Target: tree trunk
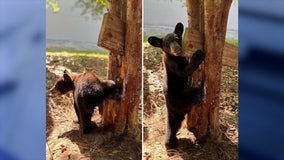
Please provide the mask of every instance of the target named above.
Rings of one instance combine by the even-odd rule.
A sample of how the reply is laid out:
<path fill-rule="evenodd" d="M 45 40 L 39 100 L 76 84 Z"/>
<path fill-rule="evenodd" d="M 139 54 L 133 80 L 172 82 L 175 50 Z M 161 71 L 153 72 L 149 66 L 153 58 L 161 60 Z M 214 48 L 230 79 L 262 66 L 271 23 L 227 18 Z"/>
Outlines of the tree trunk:
<path fill-rule="evenodd" d="M 110 51 L 109 54 L 108 64 L 108 68 L 107 79 L 115 80 L 117 82 L 119 81 L 122 86 L 122 84 L 121 70 L 122 62 L 123 64 L 121 54 L 117 51 Z M 114 124 L 116 116 L 118 111 L 117 111 L 120 107 L 120 101 L 110 100 L 108 100 L 104 102 L 103 107 L 99 107 L 102 108 L 103 108 L 101 112 L 103 119 L 103 124 L 106 125 L 110 125 Z M 108 12 L 115 15 L 119 18 L 122 19 L 123 12 L 122 7 L 123 5 L 122 0 L 117 0 L 115 1 L 109 1 L 108 4 Z"/>
<path fill-rule="evenodd" d="M 187 0 L 187 8 L 188 12 L 189 26 L 197 30 L 199 30 L 204 37 L 204 50 L 206 55 L 204 65 L 201 70 L 194 74 L 192 78 L 192 85 L 196 86 L 198 81 L 201 82 L 201 86 L 204 86 L 205 92 L 205 99 L 202 105 L 196 107 L 188 114 L 187 119 L 187 126 L 190 130 L 194 132 L 197 138 L 200 138 L 208 134 L 218 137 L 220 135 L 219 120 L 219 102 L 221 79 L 222 59 L 222 55 L 225 42 L 226 31 L 228 15 L 232 0 L 204 0 L 206 1 Z M 200 75 L 202 72 L 202 80 Z"/>
<path fill-rule="evenodd" d="M 124 96 L 121 102 L 121 112 L 126 114 L 128 116 L 121 116 L 119 113 L 117 120 L 119 125 L 128 122 L 129 131 L 135 134 L 138 133 L 138 113 L 139 105 L 141 105 L 142 77 L 142 0 L 127 0 L 126 28 L 125 49 L 125 61 L 124 66 L 122 71 L 124 76 L 124 80 L 125 88 Z M 116 131 L 120 132 L 123 130 L 123 126 L 116 125 Z"/>
<path fill-rule="evenodd" d="M 108 74 L 107 78 L 120 82 L 124 89 L 123 96 L 121 101 L 107 100 L 103 105 L 103 121 L 104 125 L 114 124 L 115 132 L 116 134 L 120 134 L 124 133 L 127 125 L 130 133 L 138 134 L 138 110 L 140 103 L 141 98 L 142 72 L 142 12 L 142 4 L 141 0 L 117 0 L 115 1 L 108 1 L 108 10 L 110 14 L 113 14 L 122 20 L 125 24 L 126 31 L 125 29 L 124 53 L 119 53 L 119 51 L 110 51 L 109 55 L 108 70 Z"/>

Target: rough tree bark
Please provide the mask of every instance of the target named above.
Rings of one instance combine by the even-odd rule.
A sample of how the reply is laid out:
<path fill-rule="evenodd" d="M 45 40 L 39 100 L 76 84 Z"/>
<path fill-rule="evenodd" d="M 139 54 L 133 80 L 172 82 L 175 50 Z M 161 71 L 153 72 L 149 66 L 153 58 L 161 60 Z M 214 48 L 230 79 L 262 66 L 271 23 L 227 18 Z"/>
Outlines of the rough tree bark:
<path fill-rule="evenodd" d="M 118 0 L 114 1 L 110 0 L 108 2 L 108 12 L 116 16 L 125 23 L 124 47 L 124 51 L 118 51 L 112 50 L 109 52 L 108 73 L 107 79 L 117 80 L 116 81 L 123 85 L 124 91 L 121 101 L 107 100 L 103 105 L 103 109 L 102 113 L 104 126 L 105 125 L 113 124 L 115 129 L 116 134 L 123 134 L 127 126 L 129 131 L 134 134 L 139 134 L 138 123 L 138 110 L 140 103 L 142 79 L 142 11 L 142 0 Z M 113 37 L 110 35 L 105 35 L 109 38 Z"/>
<path fill-rule="evenodd" d="M 122 62 L 122 58 L 123 57 L 119 56 L 123 54 L 118 52 L 120 51 L 110 51 L 109 53 L 108 66 L 107 79 L 111 79 L 117 81 L 119 81 L 122 86 L 122 84 L 121 70 Z M 114 124 L 115 119 L 119 108 L 120 108 L 120 101 L 110 100 L 104 102 L 103 107 L 99 107 L 102 108 L 103 108 L 101 112 L 103 119 L 103 124 L 106 125 L 110 125 Z M 115 15 L 116 16 L 121 19 L 123 19 L 123 12 L 122 8 L 123 4 L 122 0 L 117 0 L 115 1 L 108 1 L 108 12 Z"/>
<path fill-rule="evenodd" d="M 125 88 L 124 97 L 121 102 L 121 107 L 127 116 L 121 116 L 119 114 L 117 119 L 120 124 L 127 122 L 129 131 L 137 135 L 138 131 L 138 109 L 141 104 L 142 80 L 142 0 L 126 0 L 127 4 L 126 25 L 125 52 L 125 61 L 123 69 L 124 80 Z M 119 133 L 123 130 L 122 126 L 117 125 L 116 129 Z"/>
<path fill-rule="evenodd" d="M 187 125 L 188 129 L 194 132 L 196 137 L 199 138 L 209 135 L 218 137 L 221 133 L 219 125 L 219 106 L 220 102 L 219 98 L 220 94 L 221 77 L 222 61 L 223 48 L 224 48 L 226 32 L 227 22 L 230 7 L 233 0 L 206 0 L 202 1 L 194 0 L 187 0 L 186 3 L 188 14 L 188 19 L 189 27 L 192 27 L 194 29 L 199 30 L 204 37 L 204 45 L 203 50 L 205 51 L 206 57 L 204 63 L 201 70 L 194 74 L 192 78 L 192 85 L 198 85 L 198 82 L 201 82 L 201 86 L 204 86 L 205 90 L 205 99 L 202 105 L 195 107 L 192 111 L 188 113 L 187 118 Z"/>

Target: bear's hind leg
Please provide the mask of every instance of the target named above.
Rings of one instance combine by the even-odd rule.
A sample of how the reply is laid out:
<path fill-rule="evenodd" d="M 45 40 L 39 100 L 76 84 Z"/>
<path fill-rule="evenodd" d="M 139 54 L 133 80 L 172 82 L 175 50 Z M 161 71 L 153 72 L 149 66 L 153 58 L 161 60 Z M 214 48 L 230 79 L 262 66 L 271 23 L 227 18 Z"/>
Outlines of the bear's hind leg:
<path fill-rule="evenodd" d="M 93 124 L 91 120 L 92 115 L 92 111 L 89 109 L 83 108 L 85 109 L 81 109 L 80 112 L 80 127 L 83 133 L 83 134 L 87 134 L 91 132 L 94 128 Z"/>
<path fill-rule="evenodd" d="M 168 111 L 168 116 L 167 125 L 166 138 L 165 145 L 167 149 L 170 149 L 175 148 L 178 140 L 177 141 L 176 134 L 177 132 L 181 126 L 181 122 L 184 120 L 184 116 L 185 114 L 170 113 L 172 112 L 169 109 Z"/>
<path fill-rule="evenodd" d="M 77 119 L 72 120 L 76 123 L 80 124 L 80 119 L 78 106 L 75 101 L 74 103 L 74 107 Z"/>
<path fill-rule="evenodd" d="M 92 107 L 89 107 L 86 103 L 85 99 L 82 97 L 78 97 L 77 102 L 78 102 L 77 109 L 78 109 L 80 125 L 80 130 L 84 133 L 82 134 L 87 134 L 91 132 L 93 129 L 94 128 L 92 124 L 91 119 L 93 112 L 94 111 Z"/>

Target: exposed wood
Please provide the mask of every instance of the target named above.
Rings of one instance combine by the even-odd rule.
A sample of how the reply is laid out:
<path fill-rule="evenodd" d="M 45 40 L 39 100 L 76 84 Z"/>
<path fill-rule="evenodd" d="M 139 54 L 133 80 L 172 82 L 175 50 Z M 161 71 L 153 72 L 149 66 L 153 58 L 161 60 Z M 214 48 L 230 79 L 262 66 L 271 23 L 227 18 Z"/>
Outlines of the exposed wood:
<path fill-rule="evenodd" d="M 124 75 L 125 89 L 124 96 L 121 102 L 121 108 L 120 112 L 127 113 L 128 117 L 118 115 L 117 119 L 119 122 L 118 124 L 128 123 L 128 127 L 130 132 L 136 134 L 138 133 L 138 109 L 141 102 L 141 97 L 142 87 L 141 89 L 142 81 L 142 0 L 127 0 L 126 28 L 125 51 L 125 65 L 123 69 Z M 116 126 L 116 131 L 122 132 L 124 126 Z"/>
<path fill-rule="evenodd" d="M 183 47 L 184 55 L 188 57 L 191 57 L 193 53 L 197 50 L 203 50 L 204 46 L 203 47 L 204 42 L 203 38 L 203 34 L 197 30 L 192 28 L 186 28 L 183 41 Z M 238 47 L 228 43 L 225 43 L 224 50 L 223 49 L 222 63 L 223 65 L 230 66 L 236 68 L 238 68 Z"/>
<path fill-rule="evenodd" d="M 103 21 L 101 27 L 100 34 L 98 40 L 98 46 L 102 47 L 111 51 L 117 51 L 122 54 L 124 50 L 125 34 L 125 24 L 119 17 L 115 15 L 110 13 L 106 13 L 103 18 Z"/>
<path fill-rule="evenodd" d="M 184 53 L 185 56 L 189 56 L 189 57 L 197 50 L 203 50 L 204 45 L 203 35 L 200 31 L 193 28 L 186 28 L 183 40 L 183 44 L 182 45 Z"/>
<path fill-rule="evenodd" d="M 210 53 L 208 57 L 206 57 L 205 62 L 205 85 L 207 86 L 206 91 L 206 100 L 204 106 L 210 107 L 209 114 L 209 128 L 210 134 L 218 137 L 221 133 L 219 122 L 220 93 L 221 80 L 222 64 L 222 60 L 216 62 L 212 59 L 222 57 L 224 47 L 227 28 L 227 24 L 229 12 L 232 2 L 232 0 L 227 0 L 223 1 L 219 0 L 213 2 L 210 0 L 206 0 L 206 2 L 204 5 L 205 15 L 204 13 L 205 28 L 204 32 L 206 36 L 205 37 L 205 49 L 206 53 Z"/>
<path fill-rule="evenodd" d="M 187 124 L 189 129 L 194 132 L 198 139 L 199 138 L 209 134 L 217 137 L 220 135 L 219 120 L 219 103 L 220 89 L 221 79 L 222 59 L 225 42 L 226 29 L 228 16 L 229 11 L 232 0 L 228 0 L 224 1 L 218 0 L 213 1 L 211 0 L 200 1 L 192 0 L 187 0 L 187 5 L 188 13 L 189 22 L 193 22 L 196 24 L 188 24 L 194 29 L 199 31 L 199 35 L 204 38 L 196 39 L 202 41 L 200 43 L 194 42 L 194 46 L 185 46 L 185 50 L 191 55 L 192 49 L 203 48 L 206 55 L 204 63 L 204 67 L 202 70 L 202 76 L 197 77 L 201 82 L 201 86 L 204 86 L 205 92 L 205 99 L 202 105 L 195 108 L 190 112 L 188 113 L 187 120 Z M 186 37 L 186 41 L 189 41 L 191 34 L 198 35 L 198 32 L 192 31 L 191 32 L 187 31 Z M 233 49 L 229 45 L 228 50 Z M 193 15 L 199 15 L 200 16 L 190 16 Z M 185 42 L 186 44 L 191 42 Z M 198 9 L 194 9 L 197 7 Z"/>
<path fill-rule="evenodd" d="M 203 10 L 203 4 L 198 0 L 188 0 L 186 1 L 186 5 L 188 16 L 188 25 L 190 28 L 194 28 L 194 29 L 203 33 L 203 31 L 201 30 L 203 25 L 203 20 L 202 22 L 203 16 L 204 15 L 200 14 Z"/>
<path fill-rule="evenodd" d="M 121 67 L 122 67 L 124 62 L 123 62 L 122 58 L 124 53 L 115 49 L 116 50 L 110 50 L 109 55 L 108 64 L 108 68 L 107 79 L 115 80 L 115 81 L 121 83 L 119 84 L 123 85 L 123 80 L 122 82 L 123 77 L 121 77 Z M 102 114 L 103 120 L 104 125 L 114 125 L 115 127 L 115 120 L 119 111 L 120 105 L 120 101 L 110 100 L 106 101 L 105 101 L 102 108 L 103 108 Z M 108 13 L 114 15 L 120 19 L 122 19 L 123 13 L 121 12 L 125 12 L 122 9 L 123 4 L 122 0 L 118 0 L 114 1 L 109 1 L 108 4 Z M 124 43 L 124 41 L 120 43 Z"/>
<path fill-rule="evenodd" d="M 195 45 L 199 45 L 200 43 L 195 44 L 198 42 L 198 37 L 199 38 L 201 38 L 199 41 L 203 42 L 203 36 L 200 36 L 199 33 L 203 33 L 203 27 L 199 27 L 202 26 L 204 24 L 202 20 L 203 19 L 203 15 L 202 14 L 198 14 L 202 11 L 203 11 L 203 6 L 201 1 L 195 0 L 188 0 L 187 2 L 186 0 L 186 5 L 188 16 L 188 26 L 189 28 L 193 28 L 195 30 L 187 30 L 185 31 L 185 35 L 194 35 L 198 34 L 197 37 L 195 37 L 197 41 L 196 41 L 193 39 L 191 40 L 193 48 Z M 201 79 L 202 81 L 202 68 L 204 68 L 202 64 L 190 77 L 189 75 L 189 84 L 191 84 L 193 86 L 199 86 L 200 82 Z M 190 43 L 185 42 L 183 38 L 183 47 L 190 45 Z M 183 51 L 187 51 L 187 49 L 183 49 Z M 203 47 L 203 44 L 200 46 Z M 191 32 L 195 32 L 195 33 L 191 33 Z"/>
<path fill-rule="evenodd" d="M 127 126 L 130 133 L 139 134 L 138 123 L 138 108 L 141 103 L 142 68 L 142 0 L 118 0 L 116 1 L 108 1 L 108 11 L 110 12 L 105 15 L 100 35 L 99 42 L 100 46 L 104 47 L 110 50 L 109 54 L 108 75 L 108 79 L 116 80 L 118 82 L 123 85 L 124 91 L 121 101 L 108 100 L 104 104 L 102 113 L 104 125 L 113 124 L 115 129 L 115 133 L 119 135 L 124 133 Z"/>
<path fill-rule="evenodd" d="M 119 53 L 114 51 L 109 53 L 108 66 L 108 68 L 107 79 L 111 79 L 114 80 L 122 85 L 122 79 L 120 76 L 122 63 L 121 56 L 118 54 Z M 110 100 L 108 100 L 104 102 L 103 107 L 99 107 L 102 108 L 103 121 L 104 125 L 113 125 L 115 122 L 115 120 L 118 110 L 117 108 L 120 108 L 120 101 Z"/>
<path fill-rule="evenodd" d="M 193 43 L 198 49 L 202 49 L 204 52 L 204 39 L 203 41 L 204 35 L 204 20 L 203 22 L 204 16 L 204 6 L 202 1 L 192 0 L 187 0 L 186 3 L 188 13 L 188 26 L 193 30 L 186 30 L 184 38 L 183 47 L 185 47 L 183 51 L 190 53 L 190 52 L 186 51 L 191 48 L 194 49 L 194 46 L 191 47 L 187 45 L 191 44 L 190 43 L 186 41 L 191 38 L 191 34 L 196 36 L 195 39 L 200 41 L 194 42 Z M 197 138 L 199 138 L 203 136 L 207 133 L 207 129 L 208 123 L 207 119 L 203 117 L 202 116 L 207 114 L 207 110 L 203 109 L 202 105 L 196 105 L 187 115 L 187 125 L 188 129 L 194 133 Z M 203 79 L 204 71 L 204 62 L 194 73 L 191 77 L 189 77 L 190 84 L 194 87 L 200 86 L 200 87 L 204 85 L 204 77 Z M 194 41 L 194 39 L 190 40 Z M 201 83 L 201 85 L 198 84 Z"/>

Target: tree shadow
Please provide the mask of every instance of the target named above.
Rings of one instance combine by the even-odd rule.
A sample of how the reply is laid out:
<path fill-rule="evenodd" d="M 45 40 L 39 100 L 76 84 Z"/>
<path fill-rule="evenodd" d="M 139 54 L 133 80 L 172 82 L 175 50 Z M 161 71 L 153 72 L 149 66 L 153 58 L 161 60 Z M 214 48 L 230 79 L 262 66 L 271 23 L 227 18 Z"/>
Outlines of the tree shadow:
<path fill-rule="evenodd" d="M 147 103 L 148 98 L 147 98 L 149 95 L 149 83 L 146 83 L 147 79 L 148 81 L 149 74 L 147 72 L 143 72 L 143 101 Z M 144 141 L 149 137 L 148 135 L 149 131 L 148 133 L 149 127 L 148 129 L 147 125 L 143 125 L 143 130 L 145 131 L 141 134 L 143 134 L 143 141 Z M 152 113 L 148 111 L 150 111 L 149 105 L 145 105 L 145 104 L 143 105 L 144 111 L 143 115 L 145 116 L 147 113 L 148 115 Z"/>
<path fill-rule="evenodd" d="M 55 83 L 54 80 L 58 79 L 56 75 L 55 74 L 50 72 L 47 69 L 46 71 L 46 137 L 49 137 L 51 134 L 53 130 L 54 122 L 52 118 L 51 112 L 51 108 L 50 107 L 54 106 L 55 102 L 54 103 L 53 97 L 50 92 L 50 90 L 54 84 Z"/>
<path fill-rule="evenodd" d="M 84 135 L 78 130 L 71 130 L 64 133 L 57 138 L 66 138 L 70 139 L 73 143 L 77 145 L 80 150 L 81 155 L 77 153 L 68 155 L 68 158 L 74 159 L 87 158 L 94 160 L 107 159 L 112 160 L 137 159 L 141 159 L 142 149 L 141 141 L 137 140 L 135 136 L 128 133 L 119 136 L 115 135 L 113 126 L 104 127 L 96 128 L 89 134 Z"/>
<path fill-rule="evenodd" d="M 194 143 L 188 139 L 187 138 L 183 138 L 179 139 L 177 148 L 174 150 L 168 150 L 167 152 L 169 156 L 169 157 L 173 158 L 176 156 L 180 157 L 186 160 L 187 159 L 198 160 L 196 159 L 216 160 L 216 159 L 221 160 L 237 160 L 238 158 L 238 148 L 237 144 L 232 143 L 223 133 L 220 139 L 208 136 L 198 140 L 198 141 Z"/>
<path fill-rule="evenodd" d="M 46 137 L 49 137 L 53 129 L 53 124 L 54 126 L 53 122 L 52 117 L 51 119 L 50 108 L 47 104 L 46 106 Z M 49 101 L 47 97 L 46 102 L 48 102 Z"/>

